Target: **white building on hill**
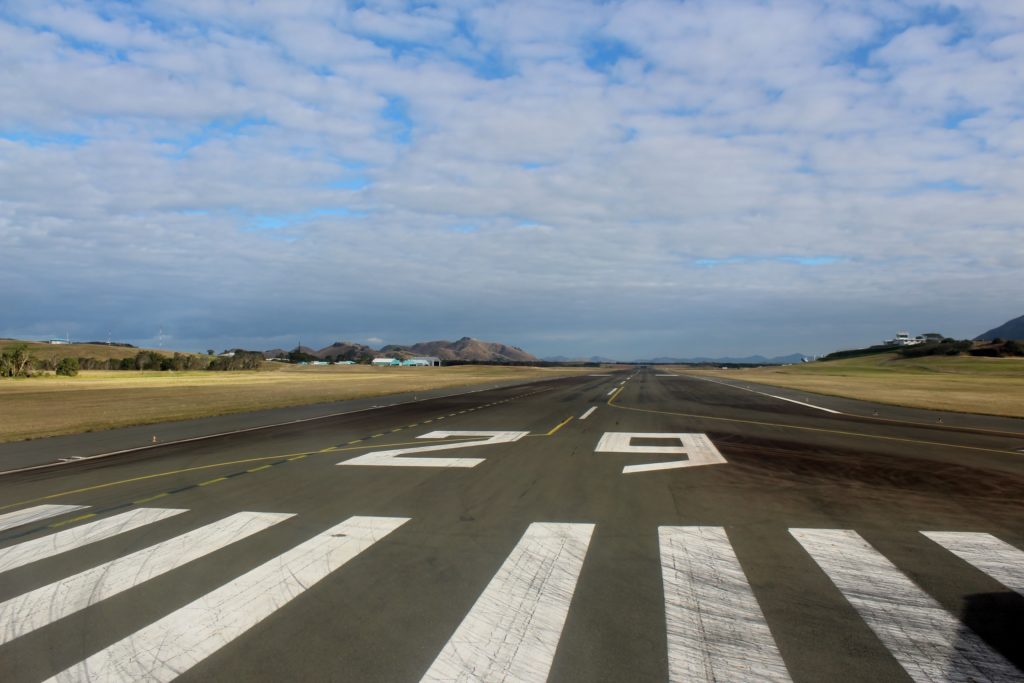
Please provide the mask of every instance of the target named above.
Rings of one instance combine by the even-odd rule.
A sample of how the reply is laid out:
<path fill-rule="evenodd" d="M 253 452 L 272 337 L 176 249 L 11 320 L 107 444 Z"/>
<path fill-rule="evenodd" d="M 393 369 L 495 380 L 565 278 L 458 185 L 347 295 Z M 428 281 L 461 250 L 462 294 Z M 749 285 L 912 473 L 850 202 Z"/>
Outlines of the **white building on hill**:
<path fill-rule="evenodd" d="M 886 340 L 883 343 L 890 346 L 894 345 L 907 346 L 915 345 L 924 343 L 927 340 L 922 336 L 911 337 L 907 331 L 899 331 L 895 338 Z"/>

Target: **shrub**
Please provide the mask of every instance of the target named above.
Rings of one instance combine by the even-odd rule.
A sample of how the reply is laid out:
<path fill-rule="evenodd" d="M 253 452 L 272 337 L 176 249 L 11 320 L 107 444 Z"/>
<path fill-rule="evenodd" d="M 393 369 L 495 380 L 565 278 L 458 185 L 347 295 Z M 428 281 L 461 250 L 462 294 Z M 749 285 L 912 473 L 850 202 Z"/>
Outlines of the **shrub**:
<path fill-rule="evenodd" d="M 56 374 L 62 376 L 67 376 L 71 377 L 76 376 L 79 372 L 79 362 L 77 358 L 71 357 L 67 357 L 60 360 L 56 367 Z"/>

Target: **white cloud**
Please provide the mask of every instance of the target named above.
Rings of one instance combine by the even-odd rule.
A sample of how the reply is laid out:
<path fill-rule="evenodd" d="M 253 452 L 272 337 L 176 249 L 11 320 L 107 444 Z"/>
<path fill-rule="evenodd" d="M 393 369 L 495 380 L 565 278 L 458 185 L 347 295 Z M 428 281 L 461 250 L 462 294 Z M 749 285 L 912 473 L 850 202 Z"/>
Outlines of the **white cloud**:
<path fill-rule="evenodd" d="M 24 295 L 4 323 L 18 330 L 80 329 L 84 336 L 143 338 L 158 326 L 199 348 L 302 337 L 305 344 L 328 343 L 340 323 L 357 339 L 376 334 L 399 342 L 468 335 L 494 337 L 543 353 L 631 355 L 820 352 L 916 325 L 967 336 L 1021 313 L 975 291 L 1013 291 L 1024 264 L 1023 125 L 1024 17 L 1003 3 L 777 2 L 475 3 L 467 0 L 408 10 L 404 2 L 373 2 L 351 12 L 344 3 L 242 4 L 192 0 L 131 6 L 118 3 L 10 4 L 0 12 L 0 250 L 11 256 L 0 284 Z M 828 257 L 818 266 L 799 265 L 803 258 Z M 819 331 L 812 342 L 795 321 Z"/>

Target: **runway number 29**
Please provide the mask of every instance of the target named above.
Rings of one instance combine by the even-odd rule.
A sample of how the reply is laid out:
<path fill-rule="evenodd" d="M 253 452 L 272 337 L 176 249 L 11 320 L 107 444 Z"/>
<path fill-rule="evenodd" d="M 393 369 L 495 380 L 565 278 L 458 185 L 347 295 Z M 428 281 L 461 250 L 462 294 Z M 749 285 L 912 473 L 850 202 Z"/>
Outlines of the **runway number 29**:
<path fill-rule="evenodd" d="M 596 447 L 594 452 L 638 454 L 671 454 L 686 455 L 687 459 L 625 466 L 622 474 L 727 463 L 725 459 L 707 436 L 702 433 L 642 433 L 610 432 L 604 434 Z M 678 441 L 678 445 L 651 446 L 631 443 L 635 439 L 653 439 Z"/>
<path fill-rule="evenodd" d="M 339 465 L 421 467 L 474 467 L 485 460 L 481 458 L 409 457 L 404 457 L 411 454 L 515 442 L 530 433 L 523 431 L 434 431 L 417 437 L 421 439 L 442 439 L 454 437 L 489 437 L 481 440 L 452 442 L 368 453 L 350 460 L 337 463 Z"/>

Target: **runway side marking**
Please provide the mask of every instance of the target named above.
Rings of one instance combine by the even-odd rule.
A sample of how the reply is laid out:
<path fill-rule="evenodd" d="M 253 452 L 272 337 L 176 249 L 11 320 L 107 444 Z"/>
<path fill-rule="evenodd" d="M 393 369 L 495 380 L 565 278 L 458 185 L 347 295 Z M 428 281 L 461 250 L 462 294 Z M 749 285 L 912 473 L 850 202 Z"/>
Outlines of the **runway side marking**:
<path fill-rule="evenodd" d="M 582 421 L 586 419 L 592 414 L 596 411 L 596 406 L 590 408 L 578 418 Z"/>
<path fill-rule="evenodd" d="M 408 454 L 438 451 L 515 442 L 528 434 L 528 432 L 506 431 L 434 431 L 417 437 L 421 439 L 442 439 L 450 437 L 490 437 L 480 441 L 465 441 L 366 453 L 355 458 L 337 463 L 337 465 L 434 467 L 474 467 L 485 460 L 481 458 L 416 458 L 402 457 Z"/>
<path fill-rule="evenodd" d="M 563 523 L 532 523 L 423 677 L 421 681 L 515 681 L 544 683 L 547 679 L 592 534 L 595 525 Z"/>
<path fill-rule="evenodd" d="M 89 506 L 79 505 L 58 505 L 49 504 L 40 505 L 0 515 L 0 531 L 79 510 L 85 509 Z"/>
<path fill-rule="evenodd" d="M 999 681 L 1023 681 L 1024 677 L 1018 670 L 965 625 L 952 616 L 854 531 L 825 529 L 790 529 L 791 533 L 824 571 L 913 680 L 919 682 L 984 680 Z"/>
<path fill-rule="evenodd" d="M 181 509 L 139 508 L 46 536 L 28 541 L 0 550 L 0 572 L 8 571 L 37 561 L 58 555 L 185 512 Z"/>
<path fill-rule="evenodd" d="M 751 389 L 704 377 L 692 376 L 688 376 L 698 379 L 740 390 L 746 391 L 760 395 L 804 406 L 828 413 L 841 415 L 845 413 L 839 411 L 785 397 Z"/>
<path fill-rule="evenodd" d="M 723 528 L 719 527 L 667 527 L 659 527 L 659 542 L 664 590 L 668 650 L 669 680 L 676 681 L 761 681 L 786 682 L 791 680 L 762 612 Z"/>
<path fill-rule="evenodd" d="M 294 516 L 291 514 L 242 512 L 195 530 L 95 567 L 0 603 L 0 645 L 129 589 Z"/>
<path fill-rule="evenodd" d="M 929 538 L 1015 592 L 1024 595 L 1024 551 L 1017 548 L 987 533 L 947 532 L 920 532 Z"/>
<path fill-rule="evenodd" d="M 92 656 L 54 676 L 50 681 L 123 680 L 171 681 L 244 633 L 406 522 L 409 518 L 369 517 L 352 517 L 256 568 Z"/>
<path fill-rule="evenodd" d="M 625 466 L 622 471 L 623 474 L 727 463 L 725 459 L 707 436 L 702 433 L 660 433 L 608 432 L 603 435 L 594 452 L 607 452 L 637 454 L 663 454 L 688 455 L 687 459 L 674 461 Z M 630 442 L 636 438 L 661 439 L 677 439 L 680 445 L 676 446 L 654 446 L 634 445 Z"/>
<path fill-rule="evenodd" d="M 622 410 L 651 414 L 707 420 L 739 424 L 744 424 L 816 433 L 830 434 L 860 438 L 933 446 L 992 453 L 1019 455 L 1017 451 L 963 445 L 866 433 L 853 432 L 844 430 L 809 427 L 783 423 L 744 419 L 728 418 L 719 416 L 651 409 L 622 405 L 615 403 L 617 395 L 607 401 L 607 405 Z"/>

